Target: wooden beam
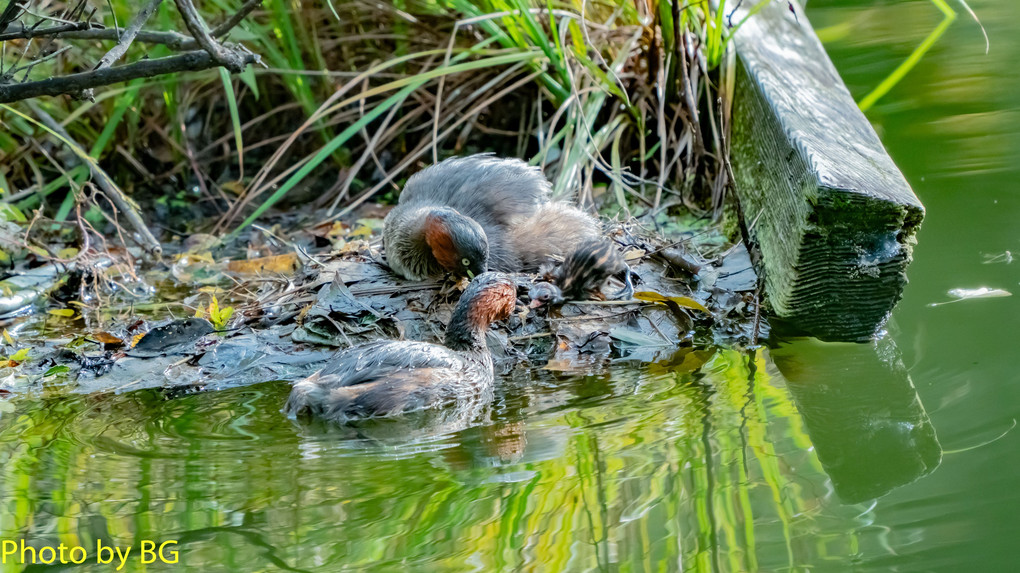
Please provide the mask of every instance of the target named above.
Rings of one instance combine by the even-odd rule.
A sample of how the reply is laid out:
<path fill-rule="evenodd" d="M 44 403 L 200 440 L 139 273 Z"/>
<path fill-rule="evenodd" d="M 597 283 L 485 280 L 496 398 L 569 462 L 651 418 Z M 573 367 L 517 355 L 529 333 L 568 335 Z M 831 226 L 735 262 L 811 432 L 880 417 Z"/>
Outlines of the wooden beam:
<path fill-rule="evenodd" d="M 824 340 L 865 341 L 879 332 L 901 294 L 923 208 L 845 86 L 798 4 L 769 0 L 744 22 L 734 37 L 737 64 L 732 133 L 732 165 L 746 236 L 755 258 L 772 314 L 797 329 Z M 748 8 L 732 16 L 733 24 L 742 21 Z"/>

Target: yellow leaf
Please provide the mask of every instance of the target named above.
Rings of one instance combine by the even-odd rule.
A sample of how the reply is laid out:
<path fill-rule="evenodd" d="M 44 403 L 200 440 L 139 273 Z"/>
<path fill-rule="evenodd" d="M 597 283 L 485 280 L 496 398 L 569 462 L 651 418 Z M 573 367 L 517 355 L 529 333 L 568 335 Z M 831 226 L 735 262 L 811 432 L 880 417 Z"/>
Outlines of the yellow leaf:
<path fill-rule="evenodd" d="M 370 236 L 372 233 L 372 229 L 366 225 L 362 225 L 354 230 L 349 234 L 349 237 L 355 237 Z"/>
<path fill-rule="evenodd" d="M 79 249 L 73 247 L 70 247 L 59 250 L 56 256 L 61 259 L 71 259 L 79 254 Z"/>
<path fill-rule="evenodd" d="M 29 352 L 29 348 L 23 348 L 10 357 L 9 359 L 14 362 L 22 362 L 27 360 Z"/>
<path fill-rule="evenodd" d="M 332 225 L 327 234 L 328 237 L 335 237 L 342 236 L 345 231 L 345 226 L 341 222 L 337 221 L 332 224 Z"/>
<path fill-rule="evenodd" d="M 75 315 L 75 311 L 72 309 L 53 309 L 48 311 L 49 314 L 62 317 L 69 318 L 73 317 Z"/>
<path fill-rule="evenodd" d="M 139 341 L 147 334 L 145 333 L 140 333 L 138 334 L 137 334 L 132 337 L 130 346 L 132 347 L 136 346 Z"/>
<path fill-rule="evenodd" d="M 177 260 L 184 265 L 188 265 L 202 263 L 215 264 L 215 259 L 212 257 L 211 252 L 205 251 L 207 252 L 195 253 L 186 253 L 177 256 Z"/>
<path fill-rule="evenodd" d="M 12 345 L 12 347 L 15 343 L 14 339 L 12 337 L 9 333 L 7 329 L 5 329 L 7 328 L 3 329 L 2 334 L 3 338 L 7 345 Z"/>
<path fill-rule="evenodd" d="M 680 296 L 666 296 L 653 291 L 639 291 L 634 293 L 633 298 L 640 300 L 650 302 L 664 303 L 668 301 L 674 302 L 681 307 L 691 309 L 698 310 L 707 313 L 711 313 L 708 309 L 700 303 L 692 298 Z"/>

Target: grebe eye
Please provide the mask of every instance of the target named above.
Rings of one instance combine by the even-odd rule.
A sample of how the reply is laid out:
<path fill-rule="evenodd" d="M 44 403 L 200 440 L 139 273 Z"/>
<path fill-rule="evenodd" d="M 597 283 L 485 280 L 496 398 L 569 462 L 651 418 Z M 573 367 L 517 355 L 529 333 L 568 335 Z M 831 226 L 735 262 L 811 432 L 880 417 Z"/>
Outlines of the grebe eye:
<path fill-rule="evenodd" d="M 467 258 L 463 258 L 461 262 L 462 262 L 462 265 L 466 267 L 470 266 L 471 261 Z"/>

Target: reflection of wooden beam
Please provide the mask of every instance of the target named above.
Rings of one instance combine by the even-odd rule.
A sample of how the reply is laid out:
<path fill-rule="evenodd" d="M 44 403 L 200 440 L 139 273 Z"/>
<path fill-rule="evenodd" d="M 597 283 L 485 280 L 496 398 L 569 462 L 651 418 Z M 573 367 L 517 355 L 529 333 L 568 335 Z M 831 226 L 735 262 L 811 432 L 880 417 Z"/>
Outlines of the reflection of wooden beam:
<path fill-rule="evenodd" d="M 835 491 L 845 503 L 857 503 L 876 498 L 932 472 L 941 462 L 942 450 L 933 427 L 892 341 L 888 337 L 874 344 L 823 343 L 812 340 L 799 340 L 772 350 L 770 354 L 795 401 L 820 462 L 832 480 Z"/>
<path fill-rule="evenodd" d="M 738 66 L 733 116 L 732 155 L 735 184 L 749 244 L 754 248 L 772 312 L 803 331 L 827 340 L 866 340 L 879 330 L 900 296 L 923 208 L 845 87 L 803 13 L 792 14 L 786 2 L 767 2 L 738 29 L 735 38 Z"/>

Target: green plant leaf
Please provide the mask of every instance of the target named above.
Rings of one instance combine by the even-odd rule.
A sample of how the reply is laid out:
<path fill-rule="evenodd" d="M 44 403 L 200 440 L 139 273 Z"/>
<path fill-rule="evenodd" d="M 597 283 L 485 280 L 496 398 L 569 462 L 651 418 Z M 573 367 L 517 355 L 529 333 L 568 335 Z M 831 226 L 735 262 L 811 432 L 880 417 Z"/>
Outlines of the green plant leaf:
<path fill-rule="evenodd" d="M 227 98 L 228 108 L 230 113 L 236 149 L 238 154 L 238 163 L 239 173 L 238 180 L 243 179 L 244 169 L 243 152 L 244 146 L 242 136 L 240 120 L 234 87 L 229 73 L 226 69 L 221 67 L 219 72 Z"/>
<path fill-rule="evenodd" d="M 70 371 L 69 367 L 65 365 L 55 365 L 47 370 L 44 374 L 44 378 L 58 374 L 66 373 Z"/>

